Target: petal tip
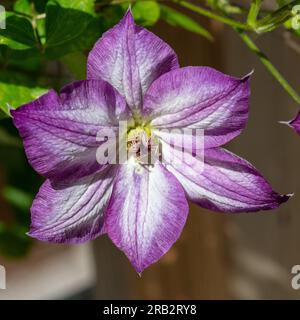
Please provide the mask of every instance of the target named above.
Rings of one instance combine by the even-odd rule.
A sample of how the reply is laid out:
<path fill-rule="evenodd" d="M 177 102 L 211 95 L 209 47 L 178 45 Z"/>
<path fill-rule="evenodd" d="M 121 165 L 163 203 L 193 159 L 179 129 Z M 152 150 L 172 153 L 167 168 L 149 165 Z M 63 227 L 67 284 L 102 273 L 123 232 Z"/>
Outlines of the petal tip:
<path fill-rule="evenodd" d="M 8 115 L 11 117 L 13 117 L 13 114 L 15 110 L 14 106 L 13 108 L 9 103 L 6 103 L 7 111 L 8 111 Z"/>
<path fill-rule="evenodd" d="M 282 202 L 285 202 L 294 196 L 294 193 L 289 193 L 291 194 L 281 195 L 281 196 L 283 200 Z"/>
<path fill-rule="evenodd" d="M 287 121 L 279 121 L 280 124 L 282 124 L 286 125 L 295 130 L 298 135 L 300 135 L 300 110 L 294 119 Z"/>
<path fill-rule="evenodd" d="M 32 238 L 39 240 L 41 240 L 37 231 L 36 230 L 32 230 L 30 229 L 27 233 L 26 231 L 26 235 Z"/>
<path fill-rule="evenodd" d="M 243 79 L 245 78 L 248 79 L 249 78 L 254 74 L 255 70 L 253 68 L 249 73 L 244 76 Z"/>
<path fill-rule="evenodd" d="M 140 279 L 142 276 L 142 272 L 137 272 Z"/>
<path fill-rule="evenodd" d="M 291 126 L 291 122 L 294 120 L 289 120 L 291 121 L 278 121 L 279 124 L 288 125 L 286 126 Z"/>
<path fill-rule="evenodd" d="M 131 4 L 130 4 L 122 20 L 121 21 L 126 23 L 127 22 L 129 24 L 134 24 L 134 19 L 132 11 Z"/>
<path fill-rule="evenodd" d="M 254 69 L 252 70 L 247 74 L 240 79 L 242 83 L 243 82 L 247 82 L 248 83 L 251 79 L 251 78 L 254 73 Z"/>
<path fill-rule="evenodd" d="M 151 263 L 147 265 L 143 265 L 142 263 L 138 263 L 135 261 L 130 260 L 131 263 L 137 273 L 138 277 L 141 278 L 142 276 L 142 274 L 146 268 L 148 268 L 151 264 Z"/>
<path fill-rule="evenodd" d="M 294 196 L 294 193 L 289 193 L 291 194 L 277 194 L 276 199 L 276 203 L 274 205 L 274 209 L 279 207 L 282 204 L 286 202 L 292 197 Z"/>

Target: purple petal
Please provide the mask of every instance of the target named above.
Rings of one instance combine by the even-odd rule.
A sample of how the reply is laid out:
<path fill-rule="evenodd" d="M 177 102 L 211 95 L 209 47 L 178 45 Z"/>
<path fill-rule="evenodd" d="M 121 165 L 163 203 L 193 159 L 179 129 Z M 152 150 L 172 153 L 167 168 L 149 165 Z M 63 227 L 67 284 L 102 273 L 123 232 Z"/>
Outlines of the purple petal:
<path fill-rule="evenodd" d="M 52 182 L 48 179 L 41 187 L 39 192 L 34 201 L 31 209 L 32 219 L 31 229 L 29 235 L 40 240 L 45 241 L 61 243 L 81 243 L 95 238 L 103 233 L 103 225 L 105 210 L 111 194 L 112 187 L 112 183 L 114 176 L 114 169 L 108 168 L 103 172 L 83 178 L 75 184 L 62 185 Z"/>
<path fill-rule="evenodd" d="M 106 82 L 99 80 L 89 80 L 76 82 L 64 88 L 59 97 L 53 89 L 40 98 L 11 112 L 14 123 L 18 129 L 23 140 L 26 153 L 30 163 L 36 171 L 47 178 L 66 179 L 74 179 L 88 175 L 102 168 L 97 162 L 96 157 L 97 148 L 102 142 L 96 140 L 97 134 L 107 127 L 117 130 L 118 120 L 126 111 L 126 104 L 123 98 Z"/>
<path fill-rule="evenodd" d="M 289 196 L 285 195 L 280 195 L 273 191 L 271 186 L 259 172 L 249 163 L 245 160 L 223 149 L 218 148 L 212 149 L 206 149 L 204 155 L 204 164 L 201 160 L 194 158 L 186 152 L 183 159 L 180 150 L 171 147 L 163 142 L 163 150 L 165 161 L 168 162 L 167 168 L 178 180 L 184 188 L 189 198 L 201 206 L 212 210 L 232 213 L 265 210 L 277 208 L 280 204 L 288 200 Z M 172 161 L 171 156 L 172 155 L 183 161 Z"/>
<path fill-rule="evenodd" d="M 104 34 L 102 38 L 98 40 L 88 57 L 87 76 L 90 79 L 102 79 L 107 81 L 121 93 L 125 98 L 132 111 L 141 108 L 143 95 L 153 81 L 163 74 L 175 68 L 179 68 L 176 54 L 168 45 L 155 35 L 145 29 L 135 25 L 130 9 L 122 20 L 113 28 Z"/>
<path fill-rule="evenodd" d="M 228 76 L 208 67 L 187 67 L 171 71 L 163 75 L 153 83 L 145 95 L 144 108 L 144 115 L 152 119 L 151 124 L 157 128 L 195 128 L 204 130 L 204 142 L 206 148 L 216 147 L 224 144 L 239 134 L 245 126 L 248 116 L 248 103 L 250 91 L 248 77 L 241 79 Z"/>
<path fill-rule="evenodd" d="M 147 169 L 141 166 L 133 164 L 121 165 L 115 181 L 110 202 L 108 206 L 105 224 L 108 235 L 117 247 L 123 250 L 135 268 L 139 273 L 166 253 L 178 238 L 182 230 L 186 220 L 188 212 L 188 205 L 182 188 L 174 176 L 158 163 L 152 169 Z"/>
<path fill-rule="evenodd" d="M 298 113 L 294 119 L 288 122 L 282 122 L 288 125 L 294 129 L 297 133 L 299 136 L 300 134 L 300 112 L 298 112 Z"/>

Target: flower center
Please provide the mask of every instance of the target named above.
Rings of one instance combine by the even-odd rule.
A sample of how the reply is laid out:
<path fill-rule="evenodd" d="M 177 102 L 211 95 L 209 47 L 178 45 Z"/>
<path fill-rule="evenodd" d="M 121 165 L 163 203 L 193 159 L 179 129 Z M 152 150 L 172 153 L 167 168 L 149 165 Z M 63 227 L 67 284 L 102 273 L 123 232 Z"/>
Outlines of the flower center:
<path fill-rule="evenodd" d="M 158 154 L 159 146 L 157 139 L 154 138 L 151 129 L 149 125 L 143 126 L 139 125 L 135 127 L 128 130 L 127 135 L 127 146 L 128 158 L 134 158 L 138 163 L 143 164 L 154 164 Z"/>

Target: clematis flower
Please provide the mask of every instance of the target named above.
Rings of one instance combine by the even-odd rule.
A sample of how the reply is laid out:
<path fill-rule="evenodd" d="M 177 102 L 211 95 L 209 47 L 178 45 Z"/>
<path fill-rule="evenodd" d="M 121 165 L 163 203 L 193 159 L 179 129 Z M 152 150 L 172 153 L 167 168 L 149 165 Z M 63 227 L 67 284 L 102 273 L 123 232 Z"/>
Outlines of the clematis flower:
<path fill-rule="evenodd" d="M 178 238 L 185 224 L 188 213 L 188 200 L 215 211 L 233 213 L 275 209 L 290 196 L 277 194 L 259 172 L 247 161 L 220 147 L 240 134 L 248 119 L 249 76 L 240 79 L 229 76 L 207 67 L 190 67 L 180 68 L 175 52 L 159 38 L 145 29 L 136 25 L 129 10 L 122 20 L 98 40 L 88 57 L 87 81 L 78 81 L 64 87 L 59 95 L 53 89 L 38 99 L 11 112 L 13 120 L 21 135 L 29 162 L 36 171 L 47 179 L 40 189 L 31 207 L 32 222 L 29 235 L 43 241 L 63 243 L 79 243 L 91 240 L 106 233 L 114 244 L 126 254 L 137 272 L 141 272 L 167 252 Z M 129 121 L 132 125 L 126 134 L 127 144 L 132 146 L 133 141 L 141 140 L 151 149 L 156 140 L 163 146 L 166 162 L 158 160 L 153 164 L 145 164 L 137 154 L 123 164 L 100 164 L 96 159 L 97 149 L 102 142 L 96 140 L 97 133 L 108 127 L 117 132 L 121 120 Z M 181 150 L 175 146 L 181 134 L 159 129 L 200 129 L 204 130 L 204 162 L 198 159 L 191 165 L 194 147 L 191 140 L 187 155 L 182 163 L 169 161 L 170 156 L 180 157 Z"/>

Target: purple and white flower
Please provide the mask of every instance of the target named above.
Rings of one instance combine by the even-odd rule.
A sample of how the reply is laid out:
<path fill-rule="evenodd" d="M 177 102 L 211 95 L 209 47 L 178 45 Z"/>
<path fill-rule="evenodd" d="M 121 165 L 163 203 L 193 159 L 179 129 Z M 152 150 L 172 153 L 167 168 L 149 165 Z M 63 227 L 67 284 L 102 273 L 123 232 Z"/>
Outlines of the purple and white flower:
<path fill-rule="evenodd" d="M 29 162 L 36 171 L 47 179 L 40 189 L 31 207 L 32 221 L 29 235 L 43 241 L 63 243 L 79 243 L 90 240 L 106 233 L 113 243 L 125 253 L 137 271 L 141 272 L 167 252 L 179 237 L 187 219 L 189 200 L 211 210 L 230 213 L 247 212 L 274 209 L 287 200 L 290 196 L 277 194 L 259 172 L 245 160 L 220 147 L 240 134 L 247 121 L 249 100 L 249 76 L 240 79 L 229 76 L 208 67 L 180 67 L 175 52 L 159 38 L 147 30 L 135 24 L 129 10 L 122 20 L 98 40 L 88 57 L 87 80 L 75 82 L 63 88 L 59 96 L 53 89 L 38 99 L 10 112 L 21 135 Z M 150 165 L 143 163 L 138 156 L 132 157 L 124 164 L 99 164 L 95 158 L 99 143 L 95 136 L 108 126 L 117 132 L 120 120 L 132 123 L 125 139 L 129 145 L 142 132 L 149 144 L 156 140 L 163 146 L 166 162 L 158 161 Z M 180 135 L 160 129 L 191 129 L 196 128 L 204 130 L 204 168 L 201 160 L 191 165 L 187 158 L 192 157 L 193 146 L 191 141 L 190 152 L 182 163 L 167 161 L 170 156 L 180 157 L 181 149 L 167 142 L 177 140 Z"/>

